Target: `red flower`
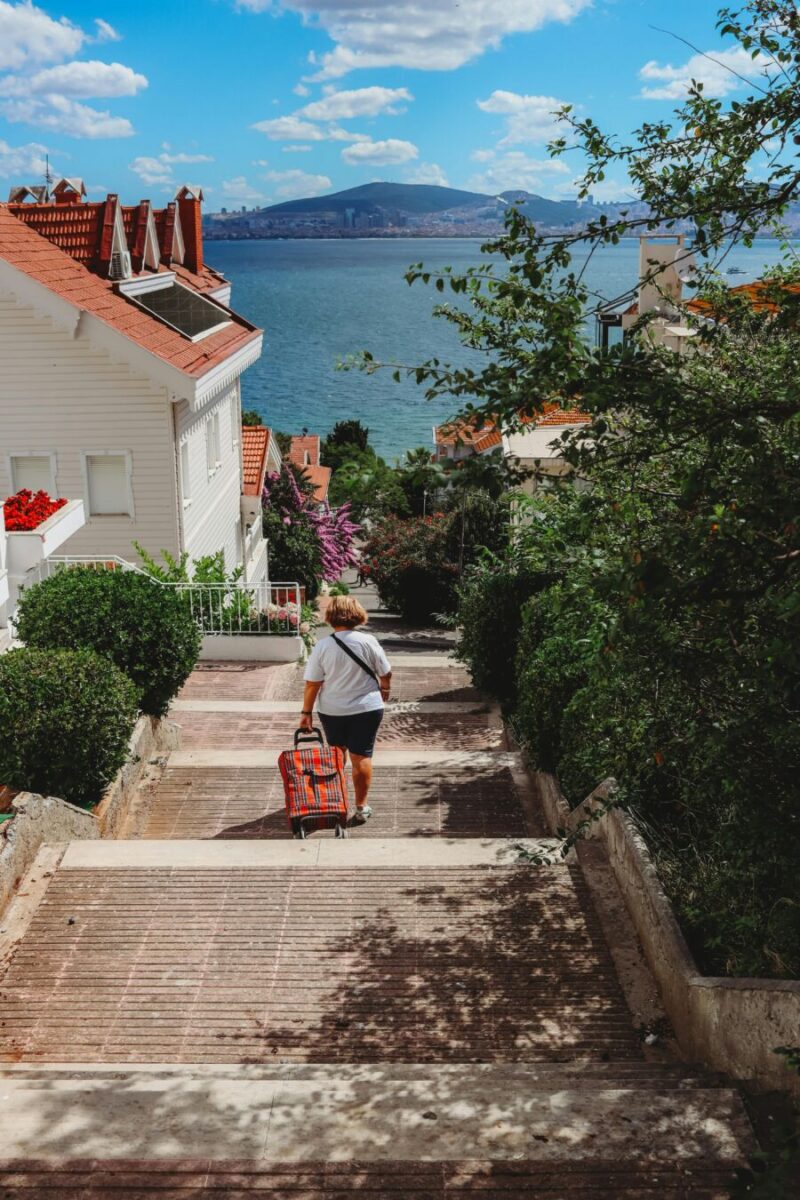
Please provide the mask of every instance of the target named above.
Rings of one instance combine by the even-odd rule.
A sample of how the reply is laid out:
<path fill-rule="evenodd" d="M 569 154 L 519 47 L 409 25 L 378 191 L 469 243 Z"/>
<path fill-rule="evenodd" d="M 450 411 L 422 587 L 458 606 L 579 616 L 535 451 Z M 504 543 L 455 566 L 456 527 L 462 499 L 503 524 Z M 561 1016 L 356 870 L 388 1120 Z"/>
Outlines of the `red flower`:
<path fill-rule="evenodd" d="M 35 529 L 66 504 L 67 500 L 62 498 L 51 499 L 47 492 L 40 490 L 34 494 L 28 489 L 22 489 L 14 495 L 7 498 L 3 507 L 6 528 L 8 532 L 23 531 L 30 531 Z"/>

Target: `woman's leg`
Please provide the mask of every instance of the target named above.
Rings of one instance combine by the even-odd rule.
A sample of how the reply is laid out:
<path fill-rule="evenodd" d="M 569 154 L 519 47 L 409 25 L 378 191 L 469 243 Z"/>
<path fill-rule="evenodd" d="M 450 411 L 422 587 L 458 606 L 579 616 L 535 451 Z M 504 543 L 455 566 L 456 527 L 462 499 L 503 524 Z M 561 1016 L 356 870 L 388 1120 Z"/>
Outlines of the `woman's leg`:
<path fill-rule="evenodd" d="M 372 780 L 372 762 L 371 758 L 351 752 L 353 782 L 357 809 L 366 806 L 368 793 Z"/>

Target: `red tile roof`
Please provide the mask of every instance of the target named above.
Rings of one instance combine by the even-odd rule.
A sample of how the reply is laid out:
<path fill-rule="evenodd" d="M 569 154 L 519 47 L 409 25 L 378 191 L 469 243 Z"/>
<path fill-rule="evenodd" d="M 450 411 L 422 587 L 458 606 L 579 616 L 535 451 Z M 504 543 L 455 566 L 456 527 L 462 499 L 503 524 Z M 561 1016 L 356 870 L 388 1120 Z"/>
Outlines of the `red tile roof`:
<path fill-rule="evenodd" d="M 459 445 L 472 448 L 478 454 L 502 445 L 502 433 L 493 420 L 488 420 L 479 426 L 474 420 L 457 420 L 435 429 L 435 441 L 437 449 L 442 450 Z M 565 409 L 554 403 L 544 406 L 542 413 L 521 417 L 522 426 L 549 427 L 587 424 L 591 419 L 589 414 L 578 409 Z"/>
<path fill-rule="evenodd" d="M 243 490 L 244 495 L 259 495 L 263 489 L 267 465 L 267 461 L 271 432 L 266 426 L 242 426 Z"/>
<path fill-rule="evenodd" d="M 487 432 L 484 432 L 480 435 L 476 435 L 472 443 L 475 450 L 479 454 L 498 446 L 502 444 L 502 436 L 499 430 L 492 429 Z"/>
<path fill-rule="evenodd" d="M 288 460 L 299 467 L 312 466 L 319 466 L 320 460 L 320 438 L 317 434 L 292 437 Z M 308 453 L 308 460 L 305 459 Z"/>
<path fill-rule="evenodd" d="M 778 284 L 773 281 L 758 280 L 754 282 L 737 286 L 729 289 L 729 296 L 735 297 L 749 301 L 755 312 L 776 312 L 778 307 L 774 299 L 767 294 L 778 287 L 788 295 L 800 295 L 800 284 Z M 713 306 L 709 301 L 702 299 L 695 299 L 688 302 L 687 307 L 689 311 L 702 316 L 713 315 Z"/>
<path fill-rule="evenodd" d="M 314 498 L 317 502 L 322 503 L 326 501 L 328 493 L 332 471 L 331 468 L 318 465 L 309 465 L 302 468 L 304 475 L 314 487 Z"/>
<path fill-rule="evenodd" d="M 100 249 L 105 203 L 67 205 L 43 204 L 30 204 L 8 205 L 8 211 L 30 228 L 66 253 L 75 260 L 86 265 L 97 261 Z"/>
<path fill-rule="evenodd" d="M 478 427 L 476 420 L 456 420 L 435 429 L 435 438 L 437 446 L 471 445 L 496 429 L 494 421 L 488 420 Z"/>
<path fill-rule="evenodd" d="M 542 413 L 537 416 L 525 419 L 523 424 L 532 424 L 537 427 L 573 425 L 587 424 L 591 419 L 589 414 L 578 409 L 564 409 L 554 404 L 550 406 L 546 406 Z"/>
<path fill-rule="evenodd" d="M 115 291 L 113 282 L 88 270 L 85 265 L 35 230 L 35 222 L 22 221 L 7 205 L 0 205 L 0 258 L 82 310 L 93 315 L 163 361 L 190 376 L 198 378 L 259 337 L 260 331 L 229 309 L 223 309 L 230 322 L 224 328 L 196 342 L 191 341 Z M 86 206 L 75 205 L 59 208 L 59 214 L 71 215 Z"/>

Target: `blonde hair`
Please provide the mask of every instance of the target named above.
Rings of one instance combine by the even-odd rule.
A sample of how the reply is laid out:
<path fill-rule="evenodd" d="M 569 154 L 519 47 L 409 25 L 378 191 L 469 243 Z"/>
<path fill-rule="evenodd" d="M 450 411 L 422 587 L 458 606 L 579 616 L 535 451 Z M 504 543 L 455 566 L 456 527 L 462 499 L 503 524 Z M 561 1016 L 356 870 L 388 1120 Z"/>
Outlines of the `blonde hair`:
<path fill-rule="evenodd" d="M 359 625 L 365 624 L 368 620 L 368 614 L 360 603 L 350 595 L 336 595 L 329 600 L 325 613 L 325 618 L 328 624 L 334 627 L 343 627 L 352 629 Z"/>

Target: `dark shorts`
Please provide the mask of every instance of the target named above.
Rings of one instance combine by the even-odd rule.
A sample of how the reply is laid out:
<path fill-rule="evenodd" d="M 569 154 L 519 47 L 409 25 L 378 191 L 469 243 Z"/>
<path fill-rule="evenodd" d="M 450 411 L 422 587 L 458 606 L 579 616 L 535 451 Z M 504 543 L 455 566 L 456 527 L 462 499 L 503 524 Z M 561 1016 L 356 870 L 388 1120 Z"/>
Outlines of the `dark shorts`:
<path fill-rule="evenodd" d="M 343 748 L 359 756 L 372 758 L 376 738 L 385 711 L 381 709 L 341 716 L 329 715 L 319 712 L 318 715 L 323 727 L 329 745 Z"/>

